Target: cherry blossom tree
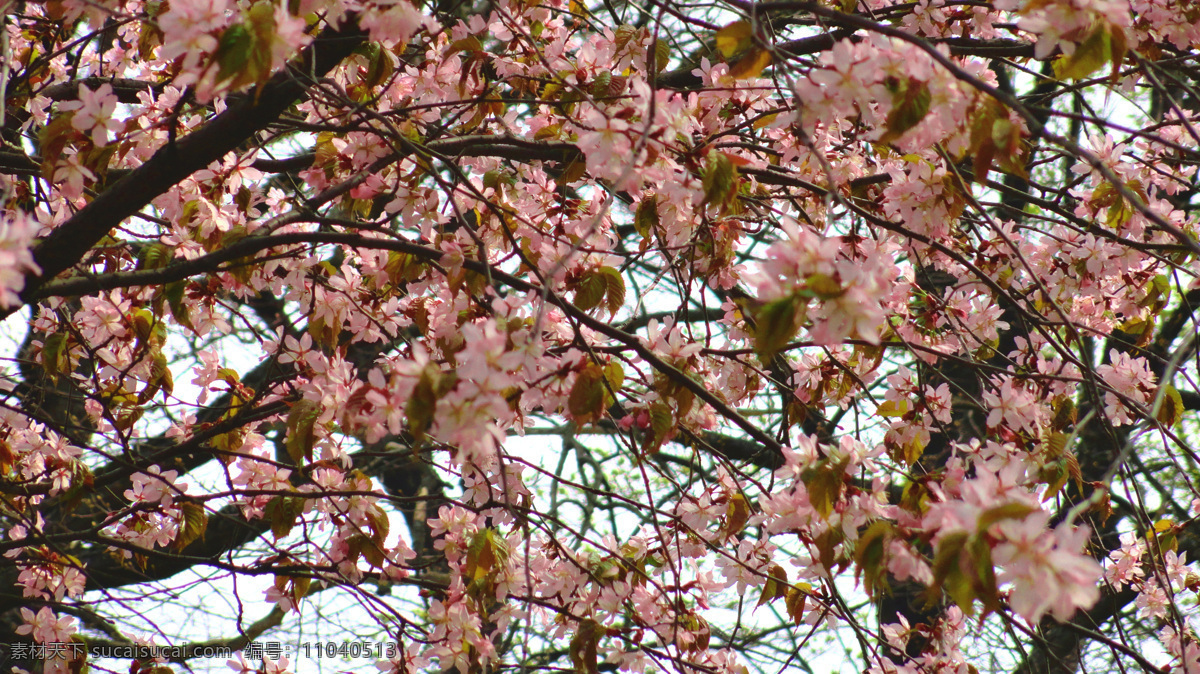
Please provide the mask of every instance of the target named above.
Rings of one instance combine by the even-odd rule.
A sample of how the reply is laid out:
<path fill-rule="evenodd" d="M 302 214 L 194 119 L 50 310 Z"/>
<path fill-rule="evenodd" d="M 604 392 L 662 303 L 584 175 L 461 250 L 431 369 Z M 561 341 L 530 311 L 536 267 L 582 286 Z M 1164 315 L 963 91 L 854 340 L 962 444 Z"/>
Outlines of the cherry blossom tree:
<path fill-rule="evenodd" d="M 241 651 L 254 641 L 369 640 L 366 654 L 384 672 L 602 671 L 708 673 L 811 671 L 1200 672 L 1195 557 L 1200 546 L 1199 220 L 1200 6 L 1169 0 L 918 0 L 650 2 L 563 0 L 7 0 L 0 40 L 0 316 L 7 345 L 0 371 L 0 635 L 5 668 L 38 671 L 227 669 L 200 656 L 212 645 Z M 235 672 L 304 672 L 306 651 L 233 659 Z M 119 662 L 88 656 L 100 646 L 176 645 L 170 657 Z M 37 658 L 27 646 L 87 645 Z"/>

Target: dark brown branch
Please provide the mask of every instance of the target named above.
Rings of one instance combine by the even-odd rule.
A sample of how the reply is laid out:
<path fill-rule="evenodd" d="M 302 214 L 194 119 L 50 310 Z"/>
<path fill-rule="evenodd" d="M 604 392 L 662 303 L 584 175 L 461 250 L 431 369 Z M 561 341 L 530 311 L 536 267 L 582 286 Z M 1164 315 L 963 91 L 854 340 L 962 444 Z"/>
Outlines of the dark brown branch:
<path fill-rule="evenodd" d="M 253 137 L 255 133 L 272 123 L 287 109 L 299 101 L 311 84 L 309 77 L 322 77 L 350 54 L 366 37 L 351 18 L 347 28 L 326 28 L 291 67 L 277 74 L 251 95 L 246 96 L 192 134 L 160 148 L 151 159 L 111 187 L 57 228 L 33 252 L 42 275 L 30 274 L 26 276 L 22 299 L 28 303 L 45 283 L 79 262 L 87 251 L 119 224 L 191 174 L 208 166 Z M 6 317 L 20 308 L 14 307 L 0 311 L 0 318 Z"/>
<path fill-rule="evenodd" d="M 372 248 L 405 252 L 431 262 L 439 261 L 444 255 L 438 250 L 407 241 L 369 238 L 353 234 L 325 232 L 311 232 L 246 238 L 215 253 L 159 270 L 127 272 L 98 279 L 92 282 L 111 288 L 162 282 L 185 277 L 193 272 L 181 272 L 182 268 L 194 269 L 198 265 L 211 265 L 214 259 L 234 259 L 276 246 L 304 243 L 334 243 L 365 248 Z M 567 315 L 591 329 L 625 345 L 658 371 L 691 391 L 702 401 L 709 404 L 721 415 L 763 446 L 767 452 L 780 453 L 781 447 L 778 442 L 727 405 L 706 388 L 657 356 L 643 345 L 637 338 L 579 310 L 570 303 L 549 292 L 547 300 L 564 311 Z M 466 260 L 463 266 L 477 273 L 487 275 L 509 287 L 521 292 L 545 292 L 545 289 L 527 281 L 492 268 L 478 261 Z M 158 276 L 147 277 L 147 272 Z"/>
<path fill-rule="evenodd" d="M 15 175 L 39 175 L 41 170 L 39 162 L 23 153 L 5 150 L 0 152 L 0 173 Z"/>
<path fill-rule="evenodd" d="M 118 588 L 126 585 L 164 580 L 196 565 L 217 561 L 228 552 L 241 548 L 270 529 L 269 518 L 247 521 L 236 506 L 228 506 L 210 517 L 205 534 L 177 553 L 164 550 L 147 551 L 145 563 L 141 564 L 115 556 L 106 544 L 96 544 L 88 554 L 80 555 L 89 590 Z"/>
<path fill-rule="evenodd" d="M 306 153 L 283 159 L 277 159 L 261 158 L 255 159 L 251 166 L 257 170 L 269 173 L 287 173 L 304 170 L 310 167 L 315 159 L 315 153 Z"/>
<path fill-rule="evenodd" d="M 1025 41 L 1008 39 L 982 39 L 963 37 L 951 37 L 942 39 L 930 39 L 931 44 L 945 44 L 953 56 L 972 56 L 984 58 L 1034 58 L 1034 44 Z M 822 52 L 829 49 L 839 40 L 851 37 L 855 31 L 851 29 L 841 29 L 779 43 L 774 46 L 775 51 L 790 58 L 796 58 Z M 677 69 L 661 73 L 656 77 L 655 84 L 661 88 L 677 90 L 691 90 L 699 88 L 702 82 L 701 78 L 693 73 L 698 64 L 690 63 Z M 769 11 L 770 3 L 759 3 L 757 12 Z"/>
<path fill-rule="evenodd" d="M 117 78 L 89 77 L 84 79 L 54 84 L 46 87 L 37 93 L 56 101 L 60 101 L 77 99 L 80 86 L 85 86 L 89 89 L 94 91 L 104 84 L 109 84 L 118 100 L 125 104 L 137 104 L 141 102 L 138 97 L 141 92 L 160 92 L 164 85 L 140 80 Z"/>

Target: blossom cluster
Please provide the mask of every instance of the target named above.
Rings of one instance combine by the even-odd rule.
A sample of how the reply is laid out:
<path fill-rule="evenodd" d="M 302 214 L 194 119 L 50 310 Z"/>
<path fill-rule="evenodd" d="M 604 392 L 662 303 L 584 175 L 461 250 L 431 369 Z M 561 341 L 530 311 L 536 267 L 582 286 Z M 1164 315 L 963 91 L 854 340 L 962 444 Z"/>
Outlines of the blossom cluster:
<path fill-rule="evenodd" d="M 17 171 L 0 189 L 0 310 L 14 315 L 30 296 L 29 334 L 1 379 L 0 458 L 7 563 L 24 599 L 17 633 L 43 644 L 70 640 L 78 628 L 65 610 L 113 575 L 171 585 L 157 560 L 216 560 L 228 574 L 264 577 L 263 600 L 286 614 L 304 613 L 314 593 L 350 588 L 409 621 L 377 620 L 412 639 L 381 671 L 480 671 L 510 665 L 509 632 L 525 629 L 550 666 L 645 672 L 669 667 L 741 674 L 763 664 L 738 639 L 753 621 L 779 620 L 761 638 L 773 648 L 781 633 L 848 630 L 865 642 L 866 601 L 917 585 L 937 615 L 908 611 L 882 627 L 866 667 L 875 672 L 968 671 L 971 620 L 1019 620 L 1025 630 L 1070 620 L 1109 591 L 1134 590 L 1138 633 L 1155 635 L 1179 672 L 1196 667 L 1200 644 L 1175 609 L 1197 586 L 1185 517 L 1151 519 L 1195 491 L 1186 387 L 1198 377 L 1187 335 L 1200 277 L 1195 247 L 1196 103 L 1163 89 L 1171 49 L 1190 54 L 1200 35 L 1194 6 L 1150 0 L 865 1 L 810 12 L 836 29 L 825 42 L 781 42 L 794 17 L 764 24 L 757 12 L 723 27 L 666 4 L 657 20 L 612 24 L 577 2 L 500 0 L 465 19 L 406 0 L 164 1 L 34 3 L 5 24 L 12 115 L 1 170 Z M 1148 87 L 1146 129 L 1126 129 L 1096 110 L 1100 89 L 1136 101 Z M 59 229 L 88 243 L 65 267 L 38 239 Z M 262 535 L 245 547 L 204 533 L 217 517 Z M 195 169 L 142 196 L 140 166 Z M 231 660 L 234 671 L 289 672 L 287 659 L 256 664 Z M 1032 97 L 1009 94 L 1026 76 L 1046 64 Z M 119 570 L 90 577 L 82 560 L 102 557 Z M 681 54 L 694 31 L 713 46 Z M 558 438 L 533 452 L 523 434 Z"/>

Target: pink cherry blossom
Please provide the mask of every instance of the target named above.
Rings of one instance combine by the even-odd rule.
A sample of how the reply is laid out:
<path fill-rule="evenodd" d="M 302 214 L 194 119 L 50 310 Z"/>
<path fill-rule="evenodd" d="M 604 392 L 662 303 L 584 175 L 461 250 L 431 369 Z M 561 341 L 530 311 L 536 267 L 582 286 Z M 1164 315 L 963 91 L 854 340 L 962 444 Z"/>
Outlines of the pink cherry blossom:
<path fill-rule="evenodd" d="M 103 83 L 93 91 L 85 85 L 79 85 L 78 100 L 64 103 L 59 106 L 62 111 L 74 111 L 71 121 L 74 128 L 90 136 L 94 144 L 98 147 L 106 145 L 109 141 L 109 134 L 118 131 L 124 125 L 113 116 L 118 102 L 111 85 Z"/>
<path fill-rule="evenodd" d="M 26 274 L 41 272 L 33 258 L 30 246 L 40 227 L 34 219 L 22 213 L 19 212 L 0 218 L 0 307 L 6 308 L 16 306 L 19 301 L 18 293 L 24 288 Z"/>
<path fill-rule="evenodd" d="M 72 634 L 76 633 L 75 618 L 68 616 L 58 618 L 49 607 L 44 606 L 35 614 L 32 610 L 25 608 L 20 609 L 22 619 L 26 622 L 15 629 L 17 634 L 30 635 L 35 642 L 42 643 L 62 643 L 69 642 Z"/>

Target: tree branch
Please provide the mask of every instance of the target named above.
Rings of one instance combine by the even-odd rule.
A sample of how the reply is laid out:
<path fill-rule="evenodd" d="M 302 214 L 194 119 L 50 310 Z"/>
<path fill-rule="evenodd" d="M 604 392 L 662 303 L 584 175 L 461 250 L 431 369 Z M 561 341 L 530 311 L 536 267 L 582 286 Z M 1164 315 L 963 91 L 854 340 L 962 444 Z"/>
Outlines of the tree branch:
<path fill-rule="evenodd" d="M 44 284 L 80 261 L 86 252 L 119 224 L 191 174 L 208 166 L 253 137 L 255 133 L 272 123 L 287 109 L 299 101 L 310 85 L 310 77 L 321 77 L 331 70 L 355 49 L 366 37 L 351 17 L 346 28 L 326 28 L 292 66 L 276 74 L 265 84 L 230 107 L 201 128 L 176 142 L 164 145 L 151 158 L 52 231 L 34 250 L 34 258 L 42 274 L 27 274 L 21 298 L 28 304 Z M 0 310 L 1 320 L 21 307 Z"/>

